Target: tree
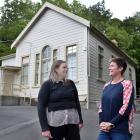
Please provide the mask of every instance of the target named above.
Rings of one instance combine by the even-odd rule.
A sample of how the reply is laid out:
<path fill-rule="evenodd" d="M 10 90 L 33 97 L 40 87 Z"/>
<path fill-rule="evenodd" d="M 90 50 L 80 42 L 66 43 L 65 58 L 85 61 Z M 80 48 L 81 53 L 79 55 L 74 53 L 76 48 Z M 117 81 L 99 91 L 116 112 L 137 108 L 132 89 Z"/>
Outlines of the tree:
<path fill-rule="evenodd" d="M 41 4 L 39 3 L 34 3 L 30 0 L 5 0 L 4 5 L 1 9 L 0 30 L 0 56 L 6 55 L 12 53 L 16 50 L 14 50 L 10 51 L 10 46 L 12 42 L 19 34 L 43 4 L 47 1 L 60 7 L 86 19 L 90 20 L 93 25 L 111 40 L 115 40 L 118 42 L 118 46 L 128 53 L 132 58 L 138 62 L 139 68 L 140 66 L 140 16 L 140 12 L 136 12 L 133 17 L 128 17 L 122 21 L 121 20 L 116 18 L 112 18 L 112 14 L 110 11 L 110 9 L 106 9 L 105 5 L 105 1 L 103 0 L 94 5 L 87 7 L 83 4 L 82 4 L 77 0 L 73 0 L 73 2 L 69 4 L 66 0 L 42 0 Z M 139 76 L 139 80 L 140 82 L 140 78 Z"/>
<path fill-rule="evenodd" d="M 11 54 L 11 53 L 15 53 L 15 49 L 12 49 L 11 51 L 10 47 L 7 46 L 5 42 L 5 45 L 4 43 L 0 43 L 0 57 Z"/>
<path fill-rule="evenodd" d="M 106 33 L 107 37 L 111 40 L 116 40 L 118 42 L 118 46 L 123 49 L 123 50 L 128 51 L 130 46 L 132 42 L 132 38 L 123 28 L 119 28 L 115 26 L 108 26 L 106 30 Z"/>
<path fill-rule="evenodd" d="M 105 32 L 107 27 L 108 23 L 110 20 L 112 16 L 112 14 L 109 9 L 106 9 L 105 6 L 105 1 L 103 0 L 102 2 L 98 2 L 98 3 L 94 5 L 89 7 L 89 17 L 90 17 L 89 19 L 94 26 L 103 33 Z"/>
<path fill-rule="evenodd" d="M 40 6 L 39 3 L 35 4 L 34 4 L 29 0 L 12 0 L 14 1 L 5 0 L 5 3 L 1 10 L 2 15 L 1 20 L 1 24 L 3 25 L 12 24 L 10 23 L 15 22 L 19 20 L 22 20 L 26 22 L 29 22 L 30 20 L 35 14 L 38 10 Z"/>
<path fill-rule="evenodd" d="M 23 29 L 26 25 L 31 19 L 33 17 L 40 7 L 40 4 L 38 3 L 33 3 L 29 0 L 15 0 L 11 1 L 9 0 L 5 0 L 4 6 L 1 9 L 1 16 L 2 14 L 0 21 L 0 51 L 3 56 L 4 54 L 3 52 L 2 54 L 3 49 L 1 49 L 4 47 L 6 48 L 7 52 L 5 52 L 5 56 L 8 53 L 10 53 L 10 48 L 8 49 L 13 41 L 8 41 L 10 40 L 15 40 L 15 39 Z M 12 53 L 13 53 L 13 49 L 11 52 Z M 15 52 L 15 49 L 14 50 Z"/>
<path fill-rule="evenodd" d="M 126 31 L 131 35 L 133 39 L 132 38 L 132 43 L 129 48 L 128 53 L 132 58 L 136 60 L 138 65 L 137 64 L 137 68 L 136 71 L 137 75 L 136 82 L 138 87 L 140 84 L 140 12 L 137 12 L 133 15 L 135 16 L 129 17 L 128 17 L 124 20 L 123 21 L 123 26 Z"/>
<path fill-rule="evenodd" d="M 58 6 L 59 7 L 64 9 L 70 11 L 70 8 L 68 2 L 65 0 L 41 0 L 43 5 L 45 2 L 49 2 L 53 4 Z"/>
<path fill-rule="evenodd" d="M 137 12 L 133 15 L 135 16 L 129 17 L 128 17 L 123 21 L 123 25 L 124 27 L 127 31 L 127 32 L 131 34 L 136 33 L 140 33 L 140 12 Z"/>
<path fill-rule="evenodd" d="M 109 26 L 118 27 L 118 28 L 122 28 L 122 25 L 123 23 L 120 19 L 116 18 L 112 18 L 114 19 L 110 19 L 109 22 Z"/>
<path fill-rule="evenodd" d="M 79 2 L 80 1 L 74 0 L 73 1 L 70 5 L 70 9 L 72 10 L 70 10 L 72 13 L 82 17 L 86 19 L 89 19 L 89 11 L 87 7 Z"/>

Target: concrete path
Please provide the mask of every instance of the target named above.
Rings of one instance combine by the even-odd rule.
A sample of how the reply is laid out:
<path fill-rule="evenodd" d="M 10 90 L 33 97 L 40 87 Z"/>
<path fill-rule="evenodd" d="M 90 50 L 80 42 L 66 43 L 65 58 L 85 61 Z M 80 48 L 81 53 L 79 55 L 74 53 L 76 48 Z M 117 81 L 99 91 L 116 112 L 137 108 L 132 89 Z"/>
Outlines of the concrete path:
<path fill-rule="evenodd" d="M 46 140 L 46 138 L 42 137 L 40 134 L 40 126 L 38 120 L 37 114 L 36 107 L 30 107 L 22 106 L 24 107 L 18 106 L 20 107 L 0 107 L 0 140 Z M 92 110 L 83 110 L 84 127 L 81 131 L 81 140 L 96 140 L 96 139 L 98 135 L 98 117 L 97 112 L 95 112 Z M 135 119 L 135 134 L 133 138 L 133 140 L 139 140 L 140 138 L 140 114 L 136 114 Z"/>

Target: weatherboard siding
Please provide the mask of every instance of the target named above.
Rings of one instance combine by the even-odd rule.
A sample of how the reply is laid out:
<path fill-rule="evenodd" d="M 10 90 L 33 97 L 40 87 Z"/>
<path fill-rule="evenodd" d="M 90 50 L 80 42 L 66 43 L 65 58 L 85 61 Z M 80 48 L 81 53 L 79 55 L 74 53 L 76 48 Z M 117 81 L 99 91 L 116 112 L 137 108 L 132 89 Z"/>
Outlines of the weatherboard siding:
<path fill-rule="evenodd" d="M 37 97 L 38 93 L 39 87 L 34 87 L 35 66 L 35 56 L 36 54 L 41 52 L 42 48 L 47 45 L 49 45 L 53 51 L 53 49 L 58 49 L 58 59 L 66 60 L 66 46 L 72 45 L 76 44 L 78 48 L 77 56 L 78 64 L 78 77 L 76 81 L 76 85 L 78 89 L 79 93 L 79 95 L 87 95 L 87 53 L 85 49 L 87 46 L 87 27 L 67 17 L 52 10 L 48 9 L 44 14 L 38 21 L 30 30 L 18 45 L 16 51 L 16 64 L 17 66 L 21 66 L 21 58 L 25 56 L 29 56 L 30 57 L 29 72 L 29 83 L 28 94 L 29 96 L 30 92 L 32 93 L 32 97 Z"/>
<path fill-rule="evenodd" d="M 8 65 L 9 66 L 15 66 L 15 58 L 8 58 L 3 60 L 2 61 L 2 66 Z"/>
<path fill-rule="evenodd" d="M 89 102 L 89 108 L 95 107 L 97 105 L 98 107 L 98 103 L 100 100 L 100 98 L 103 86 L 107 81 L 110 81 L 110 77 L 107 75 L 109 74 L 108 72 L 109 60 L 111 59 L 112 55 L 116 57 L 123 57 L 112 48 L 102 40 L 95 35 L 94 33 L 89 31 L 88 33 L 89 39 L 88 43 L 89 51 L 88 53 L 89 57 L 89 76 L 88 80 L 89 86 L 88 84 L 89 96 L 88 94 Z M 98 47 L 101 46 L 104 50 L 104 54 L 103 71 L 103 79 L 101 80 L 98 79 Z M 128 79 L 129 79 L 129 74 L 128 69 L 131 68 L 132 72 L 132 78 L 134 82 L 134 86 L 136 85 L 135 80 L 135 69 L 126 59 L 128 66 L 128 67 L 125 73 L 125 78 Z"/>

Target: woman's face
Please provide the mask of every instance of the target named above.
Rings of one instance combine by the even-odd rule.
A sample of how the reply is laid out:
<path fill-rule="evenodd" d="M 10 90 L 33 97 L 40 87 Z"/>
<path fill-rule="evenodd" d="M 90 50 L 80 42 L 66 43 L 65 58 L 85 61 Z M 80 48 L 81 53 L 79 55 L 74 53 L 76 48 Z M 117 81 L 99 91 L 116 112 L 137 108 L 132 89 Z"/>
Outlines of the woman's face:
<path fill-rule="evenodd" d="M 56 70 L 58 76 L 62 78 L 66 78 L 68 69 L 67 66 L 67 64 L 66 63 L 62 63 Z"/>
<path fill-rule="evenodd" d="M 117 64 L 115 62 L 111 62 L 109 66 L 109 75 L 112 76 L 120 75 L 122 70 L 122 68 L 119 68 Z"/>

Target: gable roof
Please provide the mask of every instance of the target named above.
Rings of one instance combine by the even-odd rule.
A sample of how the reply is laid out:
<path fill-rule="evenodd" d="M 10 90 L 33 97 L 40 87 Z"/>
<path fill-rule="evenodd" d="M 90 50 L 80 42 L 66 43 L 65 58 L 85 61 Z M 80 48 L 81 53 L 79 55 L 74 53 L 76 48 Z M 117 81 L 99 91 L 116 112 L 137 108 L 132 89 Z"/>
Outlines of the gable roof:
<path fill-rule="evenodd" d="M 120 53 L 122 55 L 128 59 L 128 61 L 136 67 L 136 63 L 122 50 L 118 47 L 104 35 L 92 25 L 91 25 L 90 21 L 83 18 L 74 14 L 63 9 L 48 2 L 46 2 L 42 7 L 32 19 L 22 31 L 12 44 L 11 47 L 12 48 L 17 46 L 18 44 L 22 39 L 28 32 L 39 19 L 44 13 L 48 8 L 53 10 L 61 14 L 74 20 L 75 21 L 80 23 L 88 27 L 91 31 L 102 39 L 114 49 Z"/>
<path fill-rule="evenodd" d="M 99 39 L 101 39 L 107 44 L 110 46 L 121 55 L 126 58 L 127 58 L 128 61 L 135 67 L 137 67 L 137 65 L 135 61 L 124 51 L 119 47 L 117 46 L 104 35 L 92 25 L 90 25 L 90 30 L 97 36 L 101 38 Z"/>
<path fill-rule="evenodd" d="M 65 15 L 65 16 L 70 18 L 88 27 L 90 27 L 90 21 L 87 20 L 74 14 L 63 9 L 48 2 L 46 2 L 42 7 L 32 19 L 23 30 L 12 44 L 11 47 L 11 48 L 16 47 L 19 42 L 30 29 L 42 15 L 46 10 L 48 8 L 58 12 L 59 13 L 63 14 L 61 15 Z"/>

